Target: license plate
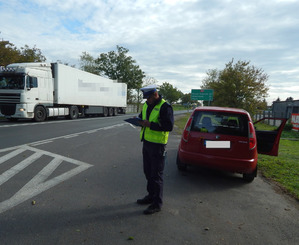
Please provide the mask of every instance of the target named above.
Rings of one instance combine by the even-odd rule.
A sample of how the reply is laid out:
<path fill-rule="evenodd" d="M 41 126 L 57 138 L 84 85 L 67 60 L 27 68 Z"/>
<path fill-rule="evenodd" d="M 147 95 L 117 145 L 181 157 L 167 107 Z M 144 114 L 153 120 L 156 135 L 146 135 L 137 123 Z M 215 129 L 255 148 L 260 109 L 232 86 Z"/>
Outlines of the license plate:
<path fill-rule="evenodd" d="M 231 146 L 230 141 L 212 141 L 206 140 L 205 143 L 206 148 L 214 148 L 225 149 L 229 149 Z"/>

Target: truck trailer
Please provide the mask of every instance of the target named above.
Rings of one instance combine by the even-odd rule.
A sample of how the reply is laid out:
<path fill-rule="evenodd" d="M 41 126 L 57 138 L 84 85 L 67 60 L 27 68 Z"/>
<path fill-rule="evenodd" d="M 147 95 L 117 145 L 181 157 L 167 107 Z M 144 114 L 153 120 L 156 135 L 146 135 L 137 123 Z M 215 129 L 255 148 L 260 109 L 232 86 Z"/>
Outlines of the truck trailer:
<path fill-rule="evenodd" d="M 121 83 L 65 65 L 57 63 L 14 63 L 0 69 L 0 116 L 4 117 L 10 120 L 26 119 L 27 118 L 40 122 L 52 117 L 57 117 L 64 116 L 71 119 L 93 115 L 113 116 L 122 113 L 126 113 L 127 89 L 126 83 Z"/>

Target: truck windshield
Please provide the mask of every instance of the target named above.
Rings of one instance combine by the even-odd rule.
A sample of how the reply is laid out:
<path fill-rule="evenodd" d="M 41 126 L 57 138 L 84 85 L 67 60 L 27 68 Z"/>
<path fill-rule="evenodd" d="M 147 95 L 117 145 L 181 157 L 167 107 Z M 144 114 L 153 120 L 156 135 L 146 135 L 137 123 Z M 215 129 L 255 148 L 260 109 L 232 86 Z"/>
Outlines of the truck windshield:
<path fill-rule="evenodd" d="M 0 77 L 0 89 L 24 89 L 24 84 L 25 77 L 22 75 L 21 75 L 1 74 Z"/>

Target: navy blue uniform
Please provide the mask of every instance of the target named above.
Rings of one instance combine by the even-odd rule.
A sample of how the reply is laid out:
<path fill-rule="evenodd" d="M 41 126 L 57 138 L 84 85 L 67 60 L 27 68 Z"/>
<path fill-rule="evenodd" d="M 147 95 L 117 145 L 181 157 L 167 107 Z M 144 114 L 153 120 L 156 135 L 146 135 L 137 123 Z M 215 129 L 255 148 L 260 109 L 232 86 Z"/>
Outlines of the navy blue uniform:
<path fill-rule="evenodd" d="M 166 145 L 157 143 L 148 142 L 142 136 L 143 146 L 142 152 L 143 154 L 143 168 L 145 176 L 147 180 L 147 184 L 148 198 L 152 199 L 152 204 L 157 207 L 161 208 L 163 203 L 163 174 L 165 161 L 166 149 Z M 160 107 L 159 123 L 151 122 L 150 129 L 158 131 L 172 131 L 174 122 L 172 106 L 167 103 L 165 103 Z M 149 117 L 154 107 L 161 101 L 162 97 L 160 96 L 158 100 L 153 104 L 148 104 L 148 108 L 146 114 L 146 119 L 149 120 Z M 138 117 L 142 118 L 142 112 Z"/>

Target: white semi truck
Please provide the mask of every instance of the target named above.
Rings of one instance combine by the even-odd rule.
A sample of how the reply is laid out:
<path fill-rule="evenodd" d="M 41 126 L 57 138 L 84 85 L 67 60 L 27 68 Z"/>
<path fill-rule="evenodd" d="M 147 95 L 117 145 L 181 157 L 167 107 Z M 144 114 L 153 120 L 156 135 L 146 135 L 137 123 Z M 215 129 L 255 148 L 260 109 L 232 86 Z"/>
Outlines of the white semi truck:
<path fill-rule="evenodd" d="M 14 63 L 0 69 L 0 116 L 5 117 L 10 120 L 15 120 L 29 118 L 39 122 L 51 117 L 56 117 L 65 116 L 71 119 L 92 115 L 112 116 L 126 112 L 127 90 L 127 84 L 121 83 L 68 66 L 57 63 Z"/>

